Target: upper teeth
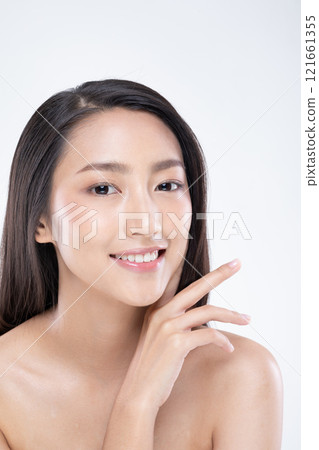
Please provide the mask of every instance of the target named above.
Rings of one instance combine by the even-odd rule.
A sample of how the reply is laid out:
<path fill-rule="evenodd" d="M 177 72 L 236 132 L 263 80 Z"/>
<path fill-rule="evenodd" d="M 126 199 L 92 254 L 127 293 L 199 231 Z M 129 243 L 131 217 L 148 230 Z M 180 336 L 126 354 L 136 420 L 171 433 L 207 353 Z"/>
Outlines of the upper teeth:
<path fill-rule="evenodd" d="M 140 263 L 153 261 L 153 260 L 157 259 L 158 255 L 158 250 L 156 250 L 151 253 L 150 252 L 143 254 L 131 254 L 120 256 L 122 255 L 115 255 L 116 258 L 119 258 L 124 260 L 128 260 L 131 262 L 135 262 Z"/>

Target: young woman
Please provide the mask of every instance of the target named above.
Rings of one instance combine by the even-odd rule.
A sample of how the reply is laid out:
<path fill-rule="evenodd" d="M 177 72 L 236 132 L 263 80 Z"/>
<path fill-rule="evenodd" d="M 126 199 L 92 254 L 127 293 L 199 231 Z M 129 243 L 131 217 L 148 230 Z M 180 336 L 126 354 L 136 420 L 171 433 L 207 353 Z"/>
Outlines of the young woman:
<path fill-rule="evenodd" d="M 282 419 L 282 380 L 277 362 L 266 348 L 247 338 L 208 327 L 206 322 L 217 321 L 246 325 L 250 321 L 237 312 L 207 304 L 208 292 L 240 270 L 238 259 L 210 272 L 205 220 L 196 220 L 196 214 L 206 212 L 206 166 L 200 145 L 189 127 L 169 102 L 155 91 L 141 84 L 124 80 L 111 79 L 87 83 L 52 96 L 34 113 L 21 135 L 12 163 L 7 207 L 2 240 L 0 302 L 0 449 L 137 450 L 163 449 L 180 450 L 280 450 Z"/>

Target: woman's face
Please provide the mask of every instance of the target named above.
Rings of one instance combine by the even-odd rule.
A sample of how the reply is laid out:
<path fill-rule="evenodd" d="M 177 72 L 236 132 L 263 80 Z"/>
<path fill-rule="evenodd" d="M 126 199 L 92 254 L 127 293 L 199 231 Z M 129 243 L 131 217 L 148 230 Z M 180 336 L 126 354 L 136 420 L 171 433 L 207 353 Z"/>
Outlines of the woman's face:
<path fill-rule="evenodd" d="M 53 233 L 53 242 L 56 247 L 59 265 L 59 276 L 66 281 L 69 277 L 81 280 L 84 286 L 91 286 L 94 282 L 94 289 L 107 298 L 137 306 L 146 306 L 156 301 L 162 296 L 177 289 L 188 245 L 187 232 L 190 228 L 192 207 L 179 143 L 172 131 L 157 117 L 144 111 L 130 111 L 119 107 L 109 111 L 98 113 L 81 122 L 72 132 L 65 147 L 66 153 L 54 173 L 50 204 L 51 218 L 65 218 Z M 153 270 L 135 271 L 109 255 L 120 254 L 131 249 L 161 247 L 166 249 L 157 266 Z M 128 171 L 104 170 L 96 165 L 111 161 L 128 166 Z M 181 164 L 154 171 L 151 167 L 164 160 L 178 160 Z M 144 213 L 144 229 L 139 213 Z M 90 170 L 80 171 L 88 165 Z"/>

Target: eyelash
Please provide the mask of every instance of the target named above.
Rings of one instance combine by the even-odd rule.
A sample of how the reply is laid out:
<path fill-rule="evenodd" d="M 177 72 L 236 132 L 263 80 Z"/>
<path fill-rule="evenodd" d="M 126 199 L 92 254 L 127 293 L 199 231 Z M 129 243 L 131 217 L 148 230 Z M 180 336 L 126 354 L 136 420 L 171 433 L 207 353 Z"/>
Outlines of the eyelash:
<path fill-rule="evenodd" d="M 172 190 L 173 191 L 162 191 L 165 192 L 173 192 L 184 188 L 184 184 L 174 181 L 170 180 L 171 181 L 166 181 L 162 183 L 161 183 L 157 186 L 160 186 L 164 184 L 173 184 L 177 185 L 177 188 Z M 88 189 L 88 192 L 92 192 L 93 189 L 100 187 L 107 187 L 112 186 L 118 193 L 118 191 L 115 187 L 115 186 L 110 183 L 100 183 L 93 186 Z M 102 195 L 96 194 L 94 195 L 101 196 L 109 196 L 113 194 L 104 194 Z"/>

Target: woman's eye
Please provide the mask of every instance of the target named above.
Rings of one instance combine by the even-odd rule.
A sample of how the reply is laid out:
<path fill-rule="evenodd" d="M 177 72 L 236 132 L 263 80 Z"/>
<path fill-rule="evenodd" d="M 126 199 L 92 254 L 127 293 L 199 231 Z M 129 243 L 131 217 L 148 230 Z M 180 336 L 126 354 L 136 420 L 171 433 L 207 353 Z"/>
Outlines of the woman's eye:
<path fill-rule="evenodd" d="M 162 187 L 164 188 L 159 190 L 167 191 L 170 191 L 178 189 L 183 187 L 183 185 L 179 183 L 175 182 L 164 182 L 157 186 Z M 178 186 L 175 188 L 169 188 L 173 185 Z"/>
<path fill-rule="evenodd" d="M 113 188 L 114 192 L 118 192 L 116 188 L 110 184 L 101 184 L 91 187 L 89 190 L 90 192 L 94 190 L 96 194 L 99 195 L 104 196 L 109 195 L 113 192 L 112 191 Z M 95 191 L 95 190 L 97 190 L 99 191 Z M 105 192 L 103 193 L 100 192 Z"/>
<path fill-rule="evenodd" d="M 89 188 L 89 192 L 90 192 L 94 191 L 96 195 L 101 196 L 108 196 L 112 194 L 117 193 L 118 191 L 113 185 L 109 184 L 100 184 Z M 165 182 L 158 185 L 158 190 L 163 191 L 167 191 L 168 192 L 183 188 L 184 186 L 183 184 L 175 182 Z"/>

